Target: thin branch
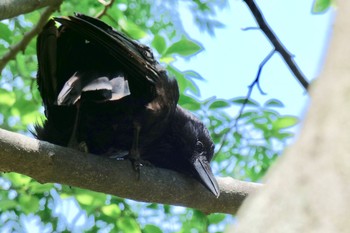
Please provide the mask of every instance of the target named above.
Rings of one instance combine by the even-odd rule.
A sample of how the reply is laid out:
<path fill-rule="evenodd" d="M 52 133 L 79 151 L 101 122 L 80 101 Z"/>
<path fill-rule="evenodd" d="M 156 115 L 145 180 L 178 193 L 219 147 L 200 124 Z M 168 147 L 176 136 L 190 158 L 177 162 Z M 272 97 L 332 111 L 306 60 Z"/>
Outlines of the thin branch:
<path fill-rule="evenodd" d="M 265 20 L 262 14 L 257 6 L 254 1 L 255 0 L 245 0 L 243 1 L 247 4 L 255 18 L 260 28 L 268 38 L 275 48 L 276 51 L 279 52 L 295 76 L 301 84 L 305 89 L 307 92 L 309 84 L 304 75 L 293 59 L 293 57 L 287 50 L 274 33 Z"/>
<path fill-rule="evenodd" d="M 260 30 L 260 28 L 258 27 L 245 27 L 240 29 L 243 31 L 256 30 Z"/>
<path fill-rule="evenodd" d="M 110 8 L 113 4 L 115 0 L 111 0 L 108 2 L 107 2 L 103 0 L 98 0 L 103 6 L 104 4 L 104 9 L 95 16 L 95 17 L 100 19 L 101 17 L 107 13 L 108 8 Z"/>
<path fill-rule="evenodd" d="M 79 152 L 72 149 L 58 146 L 31 138 L 15 133 L 0 129 L 0 172 L 17 172 L 31 177 L 42 183 L 59 183 L 71 186 L 74 186 L 136 200 L 140 201 L 161 203 L 175 205 L 185 206 L 195 208 L 207 213 L 213 213 L 217 212 L 234 214 L 238 209 L 246 197 L 251 193 L 259 189 L 262 185 L 260 184 L 236 180 L 230 177 L 221 178 L 217 178 L 220 188 L 221 194 L 219 198 L 215 197 L 198 182 L 191 178 L 173 171 L 168 170 L 155 167 L 145 166 L 141 169 L 140 179 L 137 179 L 137 175 L 132 168 L 130 161 L 119 161 L 100 156 L 93 155 Z"/>
<path fill-rule="evenodd" d="M 260 64 L 259 67 L 255 80 L 248 86 L 248 91 L 243 103 L 240 109 L 237 117 L 234 124 L 231 126 L 229 126 L 229 130 L 223 135 L 223 138 L 219 149 L 216 153 L 222 152 L 221 151 L 224 145 L 227 140 L 228 135 L 230 134 L 233 128 L 237 129 L 238 120 L 239 120 L 251 96 L 254 86 L 257 85 L 257 87 L 261 94 L 264 95 L 266 94 L 262 89 L 260 85 L 260 78 L 261 72 L 266 63 L 269 61 L 275 52 L 275 50 L 272 50 L 264 59 Z"/>
<path fill-rule="evenodd" d="M 26 47 L 33 38 L 40 32 L 42 28 L 46 23 L 49 18 L 54 11 L 57 10 L 62 0 L 61 0 L 55 5 L 53 5 L 46 8 L 42 14 L 38 22 L 33 29 L 24 34 L 22 40 L 13 46 L 9 48 L 9 50 L 0 60 L 0 73 L 8 62 L 12 59 L 14 59 L 18 52 L 23 51 L 24 51 Z"/>

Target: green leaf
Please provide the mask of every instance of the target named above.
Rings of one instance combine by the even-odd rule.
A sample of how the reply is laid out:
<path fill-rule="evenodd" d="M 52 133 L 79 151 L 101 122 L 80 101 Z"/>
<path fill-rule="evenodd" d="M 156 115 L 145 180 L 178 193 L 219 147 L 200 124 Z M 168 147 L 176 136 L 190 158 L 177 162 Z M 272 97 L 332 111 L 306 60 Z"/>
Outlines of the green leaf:
<path fill-rule="evenodd" d="M 298 123 L 298 118 L 297 118 L 293 116 L 287 116 L 279 118 L 277 120 L 273 122 L 273 128 L 274 130 L 278 129 L 282 129 L 294 126 L 295 125 Z"/>
<path fill-rule="evenodd" d="M 322 13 L 326 11 L 331 5 L 333 1 L 331 0 L 314 0 L 313 6 L 312 8 L 312 12 L 315 13 Z"/>
<path fill-rule="evenodd" d="M 185 77 L 184 73 L 180 71 L 174 67 L 170 65 L 168 66 L 167 67 L 168 72 L 169 70 L 170 75 L 174 75 L 176 78 L 179 87 L 180 93 L 184 93 L 186 89 L 187 90 L 190 90 L 193 94 L 197 96 L 200 94 L 199 89 L 192 81 Z"/>
<path fill-rule="evenodd" d="M 78 188 L 74 188 L 75 196 L 77 200 L 80 204 L 90 206 L 90 207 L 99 206 L 105 205 L 106 197 L 106 195 L 102 193 L 90 191 Z"/>
<path fill-rule="evenodd" d="M 39 207 L 39 199 L 35 196 L 29 195 L 22 193 L 21 194 L 19 197 L 19 204 L 21 208 L 22 211 L 26 214 L 32 213 L 37 211 Z"/>
<path fill-rule="evenodd" d="M 275 99 L 271 99 L 267 101 L 264 105 L 264 107 L 284 107 L 284 104 L 279 100 Z"/>
<path fill-rule="evenodd" d="M 143 232 L 144 233 L 162 233 L 162 230 L 158 227 L 154 225 L 148 224 L 144 227 Z"/>
<path fill-rule="evenodd" d="M 201 108 L 201 104 L 198 101 L 191 97 L 185 95 L 181 95 L 179 100 L 179 104 L 183 107 L 189 110 L 194 111 L 199 110 Z"/>
<path fill-rule="evenodd" d="M 121 211 L 118 205 L 114 204 L 111 204 L 107 206 L 103 206 L 101 209 L 102 212 L 106 215 L 111 217 L 116 218 L 121 214 Z"/>
<path fill-rule="evenodd" d="M 183 37 L 180 41 L 176 42 L 169 47 L 168 48 L 163 54 L 164 56 L 172 54 L 177 54 L 183 56 L 188 56 L 193 55 L 199 52 L 203 49 L 202 46 L 195 42 L 186 38 L 187 37 Z"/>
<path fill-rule="evenodd" d="M 237 97 L 239 98 L 234 98 L 230 100 L 232 103 L 236 104 L 240 104 L 240 105 L 245 103 L 246 101 L 246 106 L 253 106 L 257 107 L 260 106 L 258 102 L 254 100 L 250 99 L 249 98 L 247 101 L 245 97 Z"/>
<path fill-rule="evenodd" d="M 119 26 L 121 27 L 123 31 L 127 33 L 128 35 L 137 40 L 143 38 L 148 34 L 143 30 L 136 24 L 130 21 L 123 18 L 120 18 L 118 22 Z"/>
<path fill-rule="evenodd" d="M 41 184 L 34 181 L 30 183 L 30 189 L 31 193 L 35 194 L 39 194 L 50 191 L 54 186 L 52 185 L 54 184 Z"/>
<path fill-rule="evenodd" d="M 4 198 L 0 199 L 0 213 L 3 212 L 4 212 L 9 209 L 13 209 L 18 206 L 18 202 L 17 201 L 8 199 L 3 197 Z"/>
<path fill-rule="evenodd" d="M 258 113 L 257 111 L 246 111 L 240 115 L 240 119 L 246 118 L 250 118 L 255 117 L 259 114 Z"/>
<path fill-rule="evenodd" d="M 12 43 L 12 38 L 11 40 L 12 34 L 12 33 L 10 29 L 9 30 L 9 26 L 1 22 L 0 23 L 0 39 L 2 39 L 6 41 L 10 44 Z"/>
<path fill-rule="evenodd" d="M 185 76 L 186 77 L 197 79 L 202 81 L 206 80 L 197 72 L 192 70 L 186 70 L 188 71 L 184 71 L 183 73 Z"/>
<path fill-rule="evenodd" d="M 82 194 L 79 194 L 75 196 L 78 202 L 84 205 L 91 205 L 93 201 L 93 196 L 88 194 L 80 193 Z"/>
<path fill-rule="evenodd" d="M 0 87 L 0 106 L 6 105 L 7 106 L 11 106 L 15 103 L 16 99 L 15 93 L 13 92 L 8 91 L 4 89 L 1 89 Z"/>
<path fill-rule="evenodd" d="M 275 134 L 274 132 L 272 136 L 280 140 L 285 140 L 285 139 L 293 137 L 295 134 L 289 132 L 285 132 L 279 133 L 281 132 L 276 132 Z"/>
<path fill-rule="evenodd" d="M 118 228 L 123 232 L 134 233 L 141 233 L 141 230 L 135 219 L 128 217 L 122 217 L 118 219 L 117 224 Z"/>
<path fill-rule="evenodd" d="M 159 54 L 163 54 L 164 50 L 165 52 L 166 46 L 166 42 L 164 38 L 165 37 L 163 37 L 159 35 L 155 35 L 155 36 L 151 44 L 153 48 L 155 48 Z"/>
<path fill-rule="evenodd" d="M 210 214 L 209 216 L 208 214 L 208 219 L 210 224 L 217 224 L 223 221 L 226 217 L 226 215 L 224 214 Z"/>
<path fill-rule="evenodd" d="M 165 56 L 167 57 L 163 57 L 158 60 L 163 63 L 169 64 L 174 61 L 175 61 L 175 58 L 170 56 Z"/>
<path fill-rule="evenodd" d="M 10 173 L 4 174 L 3 176 L 8 178 L 12 183 L 12 185 L 18 187 L 22 187 L 30 183 L 33 180 L 30 177 L 16 173 L 12 172 Z"/>
<path fill-rule="evenodd" d="M 212 109 L 225 108 L 230 106 L 230 103 L 225 100 L 218 100 L 214 101 L 214 102 L 210 104 L 209 109 Z"/>

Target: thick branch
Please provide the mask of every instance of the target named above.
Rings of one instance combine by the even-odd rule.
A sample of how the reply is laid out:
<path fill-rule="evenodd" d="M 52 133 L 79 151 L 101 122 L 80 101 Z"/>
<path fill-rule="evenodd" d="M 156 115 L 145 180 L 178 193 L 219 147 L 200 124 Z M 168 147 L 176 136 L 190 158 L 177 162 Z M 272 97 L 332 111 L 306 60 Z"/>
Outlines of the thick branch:
<path fill-rule="evenodd" d="M 0 20 L 6 19 L 18 16 L 18 15 L 25 14 L 44 7 L 52 5 L 56 5 L 60 4 L 63 0 L 1 0 L 0 3 Z"/>
<path fill-rule="evenodd" d="M 304 75 L 294 61 L 292 56 L 287 50 L 274 33 L 265 20 L 262 14 L 257 6 L 254 1 L 255 0 L 245 0 L 243 1 L 247 4 L 255 18 L 260 28 L 268 38 L 271 42 L 275 48 L 276 51 L 280 53 L 283 58 L 295 76 L 304 88 L 307 90 L 309 85 L 308 81 L 305 79 Z"/>
<path fill-rule="evenodd" d="M 42 14 L 37 24 L 31 30 L 24 34 L 23 39 L 13 46 L 11 46 L 9 50 L 0 60 L 0 73 L 7 63 L 16 56 L 17 53 L 24 50 L 31 40 L 40 32 L 42 28 L 46 23 L 48 19 L 51 15 L 58 7 L 62 0 L 58 0 L 58 5 L 53 5 L 48 7 Z M 0 14 L 1 16 L 1 11 Z"/>
<path fill-rule="evenodd" d="M 169 170 L 146 166 L 142 167 L 139 181 L 129 161 L 119 161 L 93 155 L 81 153 L 71 149 L 58 146 L 4 130 L 0 129 L 0 172 L 16 172 L 27 175 L 42 183 L 53 182 L 79 187 L 141 201 L 162 203 L 190 207 L 198 209 L 206 213 L 212 213 L 217 212 L 234 214 L 238 210 L 246 196 L 262 186 L 259 184 L 240 181 L 230 178 L 218 178 L 221 194 L 219 198 L 216 198 L 200 184 L 196 181 L 186 176 Z"/>

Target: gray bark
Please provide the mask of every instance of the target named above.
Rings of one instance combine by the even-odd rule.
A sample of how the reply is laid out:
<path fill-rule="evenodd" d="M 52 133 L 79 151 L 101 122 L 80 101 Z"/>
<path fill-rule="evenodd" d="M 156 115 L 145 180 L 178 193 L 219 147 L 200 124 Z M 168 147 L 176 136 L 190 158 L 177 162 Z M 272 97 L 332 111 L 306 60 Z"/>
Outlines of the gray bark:
<path fill-rule="evenodd" d="M 139 181 L 137 178 L 137 174 L 132 168 L 130 161 L 119 161 L 84 153 L 71 149 L 58 146 L 21 135 L 0 129 L 0 172 L 17 172 L 31 177 L 42 183 L 53 182 L 74 186 L 141 201 L 177 205 L 195 208 L 207 213 L 212 213 L 217 212 L 234 214 L 238 209 L 247 195 L 260 188 L 260 184 L 239 181 L 229 177 L 223 178 L 217 178 L 221 192 L 220 198 L 216 198 L 206 189 L 199 183 L 191 178 L 173 171 L 147 166 L 142 167 Z"/>
<path fill-rule="evenodd" d="M 61 0 L 1 0 L 0 3 L 0 20 L 6 19 L 18 16 L 18 15 L 25 14 L 44 7 L 52 5 L 58 5 L 63 1 Z"/>

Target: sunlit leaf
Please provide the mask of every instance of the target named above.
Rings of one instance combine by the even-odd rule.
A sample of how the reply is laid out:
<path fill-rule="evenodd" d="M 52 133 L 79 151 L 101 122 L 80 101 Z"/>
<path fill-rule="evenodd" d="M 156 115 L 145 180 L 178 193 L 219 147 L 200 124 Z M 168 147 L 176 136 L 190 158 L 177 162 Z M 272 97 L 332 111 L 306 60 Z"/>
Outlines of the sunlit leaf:
<path fill-rule="evenodd" d="M 94 199 L 92 195 L 82 193 L 75 196 L 75 197 L 79 203 L 83 204 L 84 205 L 91 205 L 93 203 Z"/>
<path fill-rule="evenodd" d="M 5 211 L 9 209 L 12 209 L 18 206 L 19 203 L 15 200 L 11 200 L 6 198 L 1 198 L 0 201 L 0 213 Z"/>
<path fill-rule="evenodd" d="M 120 215 L 121 211 L 118 205 L 114 204 L 109 204 L 111 205 L 103 206 L 101 209 L 102 212 L 106 215 L 111 217 L 116 218 Z"/>
<path fill-rule="evenodd" d="M 128 217 L 122 217 L 118 219 L 117 224 L 118 228 L 123 232 L 134 233 L 141 233 L 141 230 L 135 219 Z"/>
<path fill-rule="evenodd" d="M 273 128 L 276 129 L 282 129 L 294 126 L 295 125 L 298 123 L 298 118 L 297 118 L 293 116 L 286 116 L 284 117 L 279 118 L 274 122 L 273 123 Z"/>
<path fill-rule="evenodd" d="M 156 49 L 159 54 L 163 54 L 164 50 L 165 52 L 166 46 L 166 42 L 164 38 L 165 37 L 163 37 L 159 35 L 155 35 L 154 39 L 153 40 L 151 46 L 152 44 L 152 47 Z"/>
<path fill-rule="evenodd" d="M 12 172 L 10 173 L 4 174 L 4 177 L 6 177 L 11 181 L 14 186 L 18 186 L 21 187 L 30 183 L 32 179 L 30 177 L 20 174 Z"/>
<path fill-rule="evenodd" d="M 169 64 L 174 61 L 175 61 L 175 58 L 171 56 L 165 56 L 167 57 L 162 57 L 158 60 L 163 63 Z"/>
<path fill-rule="evenodd" d="M 35 182 L 31 182 L 30 187 L 31 194 L 32 193 L 42 193 L 50 191 L 54 186 L 52 185 L 54 184 L 48 184 L 50 183 L 45 184 L 41 184 L 37 182 L 33 181 Z"/>
<path fill-rule="evenodd" d="M 210 224 L 217 224 L 223 221 L 226 217 L 226 215 L 224 214 L 210 214 L 209 216 L 208 214 L 208 219 Z"/>
<path fill-rule="evenodd" d="M 334 0 L 314 0 L 314 2 L 312 8 L 312 12 L 315 13 L 322 13 L 329 9 L 329 8 L 331 5 L 333 1 Z"/>
<path fill-rule="evenodd" d="M 189 96 L 183 95 L 181 95 L 179 100 L 179 104 L 183 107 L 189 110 L 195 111 L 200 109 L 201 108 L 201 104 L 193 98 Z"/>
<path fill-rule="evenodd" d="M 1 22 L 0 23 L 0 39 L 2 39 L 9 43 L 10 45 L 12 42 L 12 33 L 10 29 L 9 30 L 9 26 Z"/>
<path fill-rule="evenodd" d="M 23 194 L 19 196 L 19 204 L 21 208 L 22 211 L 26 214 L 32 213 L 38 210 L 39 206 L 39 200 L 36 196 L 24 194 Z"/>
<path fill-rule="evenodd" d="M 134 23 L 128 20 L 126 20 L 123 18 L 121 18 L 118 22 L 120 26 L 123 30 L 125 32 L 130 36 L 135 39 L 139 39 L 144 38 L 147 34 L 146 32 L 137 25 Z"/>
<path fill-rule="evenodd" d="M 11 106 L 15 103 L 16 99 L 15 93 L 13 92 L 8 91 L 4 89 L 1 89 L 0 87 L 0 106 L 2 105 Z"/>
<path fill-rule="evenodd" d="M 162 230 L 158 227 L 154 225 L 148 224 L 144 227 L 143 232 L 144 233 L 162 233 Z"/>
<path fill-rule="evenodd" d="M 189 71 L 184 71 L 183 74 L 187 77 L 194 78 L 202 81 L 206 80 L 197 72 L 192 70 L 187 70 Z"/>
<path fill-rule="evenodd" d="M 213 102 L 212 102 L 209 107 L 209 109 L 225 108 L 230 106 L 230 103 L 228 101 L 224 100 L 217 100 Z"/>
<path fill-rule="evenodd" d="M 168 48 L 164 53 L 164 56 L 172 54 L 176 54 L 184 56 L 188 56 L 193 55 L 197 53 L 203 49 L 202 46 L 195 42 L 186 38 L 187 37 L 183 37 L 180 41 L 176 42 L 169 47 Z"/>
<path fill-rule="evenodd" d="M 239 97 L 237 98 L 231 99 L 231 102 L 235 104 L 246 104 L 248 106 L 256 106 L 254 107 L 260 106 L 258 102 L 254 100 L 250 99 L 246 100 L 247 99 L 243 97 Z"/>
<path fill-rule="evenodd" d="M 284 105 L 280 100 L 274 99 L 270 99 L 272 100 L 268 100 L 264 105 L 266 107 L 284 107 Z"/>

